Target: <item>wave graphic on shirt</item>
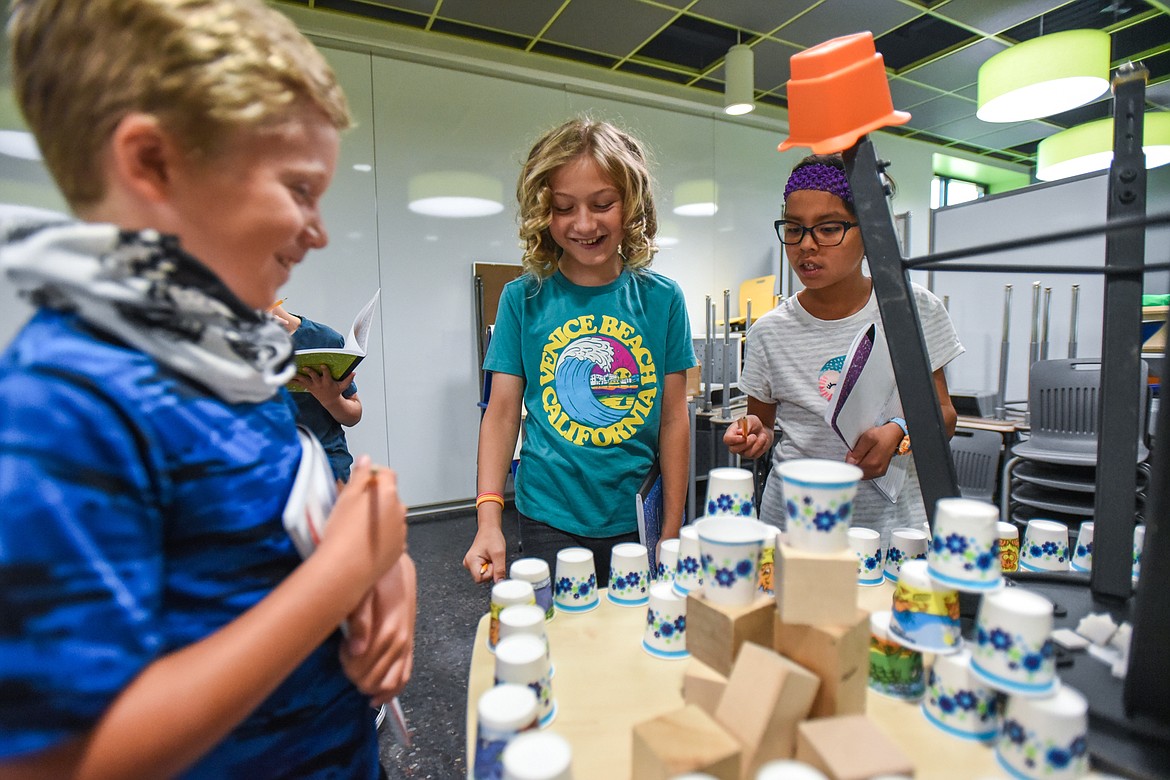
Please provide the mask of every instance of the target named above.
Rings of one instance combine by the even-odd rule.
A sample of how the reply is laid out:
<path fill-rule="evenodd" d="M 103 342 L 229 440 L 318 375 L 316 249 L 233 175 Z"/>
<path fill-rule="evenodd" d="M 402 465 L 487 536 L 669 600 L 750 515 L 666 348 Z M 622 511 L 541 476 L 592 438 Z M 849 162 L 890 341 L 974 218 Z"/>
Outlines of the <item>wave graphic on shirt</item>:
<path fill-rule="evenodd" d="M 595 368 L 599 367 L 608 373 L 612 366 L 614 358 L 613 345 L 603 339 L 590 337 L 580 339 L 568 345 L 561 353 L 555 371 L 556 386 L 558 399 L 567 414 L 579 423 L 603 428 L 624 418 L 625 412 L 605 405 L 595 397 L 590 379 Z"/>

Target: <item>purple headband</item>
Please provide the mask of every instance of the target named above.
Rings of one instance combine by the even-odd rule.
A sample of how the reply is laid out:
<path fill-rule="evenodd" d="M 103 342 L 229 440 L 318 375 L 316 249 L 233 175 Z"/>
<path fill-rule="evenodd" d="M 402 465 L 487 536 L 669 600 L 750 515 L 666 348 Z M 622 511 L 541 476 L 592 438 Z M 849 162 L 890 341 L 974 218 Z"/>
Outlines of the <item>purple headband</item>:
<path fill-rule="evenodd" d="M 784 193 L 785 203 L 792 192 L 803 190 L 817 190 L 827 192 L 840 198 L 848 204 L 853 204 L 853 196 L 845 173 L 840 169 L 834 166 L 820 163 L 815 163 L 798 168 L 791 173 L 786 185 Z"/>

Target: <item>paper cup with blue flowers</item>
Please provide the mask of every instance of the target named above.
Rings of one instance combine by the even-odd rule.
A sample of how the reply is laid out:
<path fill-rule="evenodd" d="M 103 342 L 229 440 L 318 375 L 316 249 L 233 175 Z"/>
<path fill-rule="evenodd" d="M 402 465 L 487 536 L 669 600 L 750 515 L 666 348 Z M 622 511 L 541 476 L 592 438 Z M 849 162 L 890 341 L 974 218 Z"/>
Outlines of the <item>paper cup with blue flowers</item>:
<path fill-rule="evenodd" d="M 526 686 L 536 694 L 538 702 L 538 725 L 542 728 L 552 722 L 556 715 L 557 707 L 551 684 L 550 661 L 546 644 L 537 637 L 529 634 L 517 634 L 501 639 L 496 649 L 495 684 L 508 683 Z"/>
<path fill-rule="evenodd" d="M 884 582 L 883 572 L 881 535 L 877 531 L 867 528 L 853 527 L 848 530 L 849 543 L 857 559 L 857 577 L 859 585 L 868 586 L 880 585 Z"/>
<path fill-rule="evenodd" d="M 812 552 L 839 552 L 849 548 L 847 532 L 851 522 L 853 503 L 862 473 L 861 468 L 842 462 L 817 459 L 798 459 L 784 462 L 778 468 L 782 486 L 787 528 L 788 544 L 796 549 Z"/>
<path fill-rule="evenodd" d="M 686 645 L 686 616 L 687 600 L 685 596 L 679 596 L 669 583 L 662 582 L 651 585 L 647 610 L 647 616 L 642 643 L 643 649 L 652 656 L 668 660 L 680 660 L 690 657 Z"/>
<path fill-rule="evenodd" d="M 655 581 L 669 583 L 673 582 L 679 558 L 680 538 L 673 538 L 660 541 L 656 564 Z"/>
<path fill-rule="evenodd" d="M 570 614 L 591 611 L 599 605 L 596 571 L 592 551 L 582 547 L 568 547 L 558 551 L 556 558 L 555 576 L 553 585 L 554 593 L 554 604 L 556 609 Z"/>
<path fill-rule="evenodd" d="M 644 545 L 636 543 L 621 543 L 614 546 L 611 551 L 610 574 L 607 595 L 609 601 L 620 606 L 631 607 L 644 606 L 648 600 L 648 592 L 651 582 L 649 570 L 648 550 Z"/>
<path fill-rule="evenodd" d="M 1063 523 L 1048 519 L 1031 519 L 1027 521 L 1021 546 L 1019 568 L 1023 571 L 1037 572 L 1048 571 L 1068 571 L 1070 567 L 1069 532 L 1068 526 Z"/>
<path fill-rule="evenodd" d="M 719 516 L 756 517 L 756 508 L 754 500 L 754 476 L 750 470 L 739 468 L 722 467 L 712 469 L 708 472 L 707 497 L 705 508 L 705 516 Z"/>
<path fill-rule="evenodd" d="M 922 711 L 928 722 L 947 734 L 965 739 L 986 742 L 993 740 L 997 733 L 998 692 L 970 673 L 970 653 L 965 649 L 954 654 L 937 656 L 928 674 L 926 692 L 921 705 Z"/>
<path fill-rule="evenodd" d="M 997 525 L 1000 512 L 992 503 L 962 498 L 944 498 L 937 501 L 935 514 L 933 538 L 927 552 L 928 569 L 931 577 L 944 586 L 967 592 L 986 592 L 1003 587 Z"/>
<path fill-rule="evenodd" d="M 757 596 L 759 563 L 766 535 L 762 523 L 729 517 L 703 518 L 694 524 L 699 538 L 703 575 L 702 594 L 711 603 L 734 606 L 744 606 L 752 604 Z"/>
<path fill-rule="evenodd" d="M 1069 780 L 1083 776 L 1088 770 L 1088 738 L 1087 699 L 1075 689 L 1062 685 L 1053 696 L 1042 698 L 1008 697 L 995 746 L 996 761 L 1011 777 L 1024 779 Z"/>
<path fill-rule="evenodd" d="M 900 527 L 891 530 L 883 567 L 883 575 L 886 581 L 897 584 L 902 566 L 907 562 L 912 560 L 925 559 L 929 542 L 927 533 L 920 528 Z"/>
<path fill-rule="evenodd" d="M 679 538 L 679 549 L 675 572 L 672 583 L 675 594 L 684 598 L 692 591 L 698 591 L 701 587 L 703 582 L 701 556 L 698 534 L 694 524 L 681 527 Z"/>
<path fill-rule="evenodd" d="M 1092 567 L 1093 540 L 1095 527 L 1093 521 L 1087 521 L 1082 523 L 1078 531 L 1076 543 L 1072 551 L 1071 570 L 1079 572 L 1090 572 Z"/>
<path fill-rule="evenodd" d="M 1021 587 L 1014 587 L 987 594 L 981 598 L 976 621 L 971 667 L 974 674 L 996 689 L 1012 695 L 1027 696 L 1049 696 L 1056 690 L 1058 683 L 1055 670 L 1054 646 L 1050 636 L 1054 621 L 1054 607 L 1051 601 L 1039 594 Z"/>

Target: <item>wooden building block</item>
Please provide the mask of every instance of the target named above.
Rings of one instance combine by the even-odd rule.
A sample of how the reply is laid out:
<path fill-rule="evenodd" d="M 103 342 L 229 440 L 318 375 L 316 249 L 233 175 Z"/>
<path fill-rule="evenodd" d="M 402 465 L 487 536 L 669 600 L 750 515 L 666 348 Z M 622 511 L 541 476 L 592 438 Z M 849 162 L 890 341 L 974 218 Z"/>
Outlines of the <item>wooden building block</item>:
<path fill-rule="evenodd" d="M 749 642 L 742 646 L 716 713 L 716 719 L 727 731 L 738 739 L 742 748 L 741 777 L 754 777 L 760 766 L 770 760 L 793 758 L 797 725 L 808 715 L 820 683 L 815 674 L 768 648 Z"/>
<path fill-rule="evenodd" d="M 790 624 L 832 626 L 852 623 L 857 607 L 857 564 L 855 554 L 849 549 L 836 553 L 817 553 L 796 549 L 782 542 L 777 549 L 777 571 L 774 576 L 776 605 L 780 621 Z"/>
<path fill-rule="evenodd" d="M 811 720 L 799 724 L 795 758 L 819 769 L 833 780 L 863 780 L 880 775 L 914 776 L 914 765 L 902 750 L 882 731 L 864 715 L 847 715 L 836 717 Z"/>
<path fill-rule="evenodd" d="M 836 626 L 813 626 L 784 623 L 777 619 L 774 624 L 773 649 L 818 675 L 821 683 L 810 714 L 811 719 L 840 715 L 865 713 L 868 681 L 870 627 L 868 610 L 857 608 L 852 622 Z"/>
<path fill-rule="evenodd" d="M 696 705 L 688 705 L 683 708 L 635 725 L 633 731 L 632 768 L 631 776 L 640 780 L 667 780 L 683 773 L 701 772 L 723 780 L 738 780 L 741 762 L 741 751 L 738 741 L 730 735 L 709 715 Z"/>
<path fill-rule="evenodd" d="M 775 609 L 772 597 L 761 594 L 751 605 L 739 607 L 712 603 L 691 593 L 688 597 L 686 619 L 687 649 L 693 658 L 707 665 L 720 674 L 726 676 L 730 674 L 738 652 L 745 642 L 751 642 L 768 648 L 772 644 Z"/>
<path fill-rule="evenodd" d="M 702 662 L 692 658 L 684 672 L 682 696 L 686 704 L 696 704 L 708 714 L 714 716 L 716 710 L 727 684 L 727 678 Z"/>

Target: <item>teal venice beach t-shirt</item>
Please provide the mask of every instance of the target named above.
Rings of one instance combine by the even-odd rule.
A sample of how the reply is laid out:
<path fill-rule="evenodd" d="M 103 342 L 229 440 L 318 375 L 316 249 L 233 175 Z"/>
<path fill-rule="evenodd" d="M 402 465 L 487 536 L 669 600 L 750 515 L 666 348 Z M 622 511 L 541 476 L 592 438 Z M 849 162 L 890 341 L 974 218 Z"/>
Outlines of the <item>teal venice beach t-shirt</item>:
<path fill-rule="evenodd" d="M 520 513 L 564 531 L 588 537 L 609 537 L 636 530 L 634 495 L 657 455 L 661 407 L 666 375 L 696 366 L 684 296 L 676 282 L 651 271 L 625 272 L 612 283 L 598 287 L 578 287 L 558 272 L 540 284 L 527 274 L 505 286 L 484 365 L 485 370 L 524 377 L 527 415 L 516 485 L 516 503 Z"/>

